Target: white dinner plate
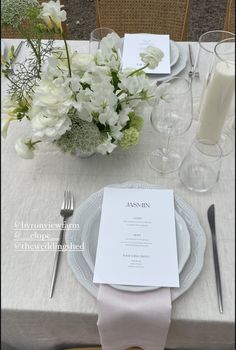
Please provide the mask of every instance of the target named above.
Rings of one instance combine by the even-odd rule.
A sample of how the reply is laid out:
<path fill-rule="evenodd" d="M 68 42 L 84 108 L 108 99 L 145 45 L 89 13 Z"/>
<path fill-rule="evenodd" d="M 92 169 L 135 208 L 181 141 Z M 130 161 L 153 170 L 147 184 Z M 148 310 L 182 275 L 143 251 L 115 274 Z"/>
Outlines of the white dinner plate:
<path fill-rule="evenodd" d="M 179 58 L 180 54 L 179 46 L 174 42 L 175 41 L 170 40 L 170 66 L 173 67 L 175 65 Z"/>
<path fill-rule="evenodd" d="M 92 272 L 94 272 L 95 263 L 99 230 L 101 215 L 103 192 L 103 190 L 99 190 L 97 198 L 88 198 L 86 201 L 87 206 L 83 207 L 83 212 L 77 211 L 77 215 L 81 215 L 83 217 L 87 219 L 82 221 L 76 223 L 80 223 L 80 228 L 81 242 L 84 242 L 85 249 L 82 253 L 85 260 Z M 177 212 L 175 212 L 176 226 L 177 249 L 178 255 L 178 263 L 179 273 L 181 272 L 184 266 L 190 255 L 191 246 L 190 245 L 190 235 L 184 220 L 182 218 Z M 136 286 L 116 285 L 111 285 L 117 289 L 135 292 L 139 292 L 158 289 L 159 287 Z M 73 221 L 74 223 L 77 221 L 75 216 Z"/>
<path fill-rule="evenodd" d="M 173 302 L 175 300 L 181 295 L 190 288 L 200 273 L 204 262 L 204 255 L 206 244 L 205 234 L 200 224 L 196 214 L 189 204 L 188 204 L 175 193 L 175 210 L 184 220 L 187 226 L 190 235 L 191 243 L 191 253 L 180 275 L 180 288 L 171 288 L 171 296 Z M 93 283 L 93 272 L 92 272 L 83 256 L 82 252 L 74 251 L 68 251 L 67 256 L 69 265 L 78 281 L 88 290 L 88 292 L 96 298 L 98 293 L 98 285 Z M 112 187 L 131 188 L 164 188 L 157 185 L 148 184 L 143 182 L 126 182 L 126 183 L 111 185 Z M 68 245 L 72 244 L 76 245 L 81 244 L 81 237 L 77 229 L 71 229 L 66 232 L 66 242 Z M 88 207 L 86 201 L 81 204 L 81 205 L 74 213 L 74 215 L 70 218 L 69 222 L 73 224 L 76 217 L 76 223 L 81 223 L 87 219 L 80 214 L 84 212 L 84 208 Z M 89 200 L 94 201 L 99 195 L 99 191 L 89 196 Z"/>
<path fill-rule="evenodd" d="M 179 50 L 179 57 L 176 63 L 171 68 L 171 73 L 169 74 L 155 74 L 149 75 L 153 78 L 157 80 L 157 82 L 162 82 L 175 76 L 176 76 L 183 71 L 187 64 L 188 54 L 187 49 L 188 48 L 180 44 L 178 44 Z"/>

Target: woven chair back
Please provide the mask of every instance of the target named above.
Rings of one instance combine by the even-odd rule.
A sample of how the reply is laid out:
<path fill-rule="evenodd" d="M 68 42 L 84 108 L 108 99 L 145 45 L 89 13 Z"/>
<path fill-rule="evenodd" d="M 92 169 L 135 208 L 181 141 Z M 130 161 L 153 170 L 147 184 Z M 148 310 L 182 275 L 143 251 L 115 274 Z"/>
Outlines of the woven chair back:
<path fill-rule="evenodd" d="M 224 26 L 224 30 L 234 33 L 235 33 L 235 0 L 228 0 L 227 3 L 226 13 Z"/>
<path fill-rule="evenodd" d="M 170 39 L 180 41 L 187 40 L 189 16 L 189 0 L 96 0 L 96 15 L 97 27 L 107 27 L 112 29 L 122 37 L 125 33 L 143 33 L 166 34 L 170 34 Z"/>

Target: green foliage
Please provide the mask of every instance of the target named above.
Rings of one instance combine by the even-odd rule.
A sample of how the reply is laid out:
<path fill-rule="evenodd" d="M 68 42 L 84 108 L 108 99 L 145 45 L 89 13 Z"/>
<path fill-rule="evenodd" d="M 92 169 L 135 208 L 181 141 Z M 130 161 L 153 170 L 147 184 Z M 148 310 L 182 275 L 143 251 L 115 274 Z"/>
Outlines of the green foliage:
<path fill-rule="evenodd" d="M 70 116 L 72 121 L 72 125 L 71 129 L 61 136 L 56 142 L 57 146 L 59 146 L 63 152 L 69 152 L 74 155 L 79 150 L 85 152 L 91 152 L 95 151 L 96 147 L 101 143 L 101 136 L 98 127 L 92 122 L 84 121 L 80 119 L 78 114 L 74 114 L 76 115 Z"/>
<path fill-rule="evenodd" d="M 11 26 L 15 28 L 19 28 L 20 25 L 31 18 L 36 18 L 39 13 L 39 4 L 37 0 L 2 0 L 1 3 L 1 25 L 7 25 Z"/>

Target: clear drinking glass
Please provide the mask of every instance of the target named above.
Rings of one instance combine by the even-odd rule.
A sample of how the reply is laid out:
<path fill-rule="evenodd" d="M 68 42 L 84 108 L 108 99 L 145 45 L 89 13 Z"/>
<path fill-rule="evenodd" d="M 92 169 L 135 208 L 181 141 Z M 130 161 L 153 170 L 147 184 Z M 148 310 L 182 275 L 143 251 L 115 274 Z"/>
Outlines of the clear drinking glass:
<path fill-rule="evenodd" d="M 112 33 L 114 33 L 114 30 L 105 27 L 101 27 L 94 30 L 90 33 L 89 49 L 89 53 L 92 55 L 94 55 L 99 48 L 101 40 L 109 34 Z"/>
<path fill-rule="evenodd" d="M 168 84 L 168 100 L 161 99 L 153 108 L 151 115 L 151 124 L 155 131 L 166 136 L 167 141 L 166 146 L 155 150 L 149 155 L 148 160 L 150 166 L 155 170 L 163 174 L 172 172 L 178 169 L 181 163 L 181 156 L 176 151 L 169 148 L 170 139 L 171 137 L 180 135 L 186 132 L 191 125 L 193 116 L 192 103 L 191 84 L 189 80 L 181 77 L 175 77 L 161 84 Z"/>
<path fill-rule="evenodd" d="M 209 144 L 209 140 L 199 140 L 195 139 L 191 146 L 180 167 L 179 172 L 179 176 L 182 183 L 190 190 L 198 192 L 205 192 L 211 189 L 218 181 L 220 176 L 220 172 L 222 155 L 222 150 L 218 144 Z"/>
<path fill-rule="evenodd" d="M 208 139 L 213 144 L 217 143 L 221 146 L 223 155 L 229 154 L 233 148 L 233 144 L 231 136 L 224 132 L 224 124 L 230 112 L 230 108 L 235 94 L 235 37 L 231 37 L 221 41 L 214 46 L 214 62 L 208 76 L 201 102 L 199 125 L 199 129 L 197 133 L 197 139 Z"/>

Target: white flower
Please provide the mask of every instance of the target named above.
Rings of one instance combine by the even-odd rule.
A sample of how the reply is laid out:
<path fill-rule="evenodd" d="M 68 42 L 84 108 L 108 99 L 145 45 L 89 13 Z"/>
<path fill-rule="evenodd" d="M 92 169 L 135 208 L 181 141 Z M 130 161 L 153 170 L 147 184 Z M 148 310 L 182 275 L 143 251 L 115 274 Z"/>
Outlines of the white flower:
<path fill-rule="evenodd" d="M 126 125 L 127 121 L 129 121 L 129 116 L 127 115 L 131 112 L 133 112 L 133 110 L 129 107 L 127 107 L 125 108 L 119 112 L 119 123 L 122 127 Z"/>
<path fill-rule="evenodd" d="M 23 158 L 26 159 L 32 159 L 34 156 L 34 152 L 35 146 L 31 147 L 29 145 L 29 140 L 20 138 L 20 139 L 17 140 L 15 144 L 15 149 L 18 155 Z"/>
<path fill-rule="evenodd" d="M 8 95 L 9 96 L 4 97 L 2 101 L 2 107 L 1 105 L 2 111 L 2 113 L 11 116 L 15 115 L 15 109 L 19 107 L 17 100 Z"/>
<path fill-rule="evenodd" d="M 54 140 L 58 139 L 62 135 L 68 130 L 71 128 L 71 122 L 70 118 L 66 115 L 51 116 L 51 117 L 44 115 L 42 111 L 40 109 L 34 108 L 33 108 L 31 112 L 33 116 L 31 120 L 31 126 L 35 137 L 37 137 L 41 139 L 50 140 L 50 139 Z"/>
<path fill-rule="evenodd" d="M 121 47 L 121 38 L 114 32 L 112 33 L 110 33 L 105 37 L 101 40 L 100 44 L 100 48 L 102 52 L 106 57 L 111 55 L 112 53 L 112 49 L 116 51 L 118 51 Z"/>
<path fill-rule="evenodd" d="M 100 114 L 98 118 L 100 123 L 105 125 L 106 124 L 111 125 L 109 126 L 114 126 L 117 122 L 119 117 L 117 113 L 112 109 L 108 107 L 106 108 L 105 108 L 103 112 Z"/>
<path fill-rule="evenodd" d="M 73 72 L 83 72 L 87 71 L 87 70 L 90 66 L 92 62 L 92 56 L 88 54 L 84 54 L 76 53 L 71 56 L 71 68 Z"/>
<path fill-rule="evenodd" d="M 31 120 L 31 125 L 35 136 L 42 138 L 44 137 L 56 139 L 66 132 L 71 126 L 71 122 L 68 113 L 74 103 L 72 98 L 73 94 L 66 81 L 61 85 L 54 83 L 56 81 L 44 78 L 40 81 L 40 85 L 36 88 L 31 108 L 28 114 Z"/>
<path fill-rule="evenodd" d="M 42 77 L 51 78 L 53 79 L 53 77 L 57 76 L 62 74 L 60 70 L 56 67 L 58 67 L 58 59 L 54 57 L 48 57 L 48 58 L 43 64 L 41 68 L 42 72 Z"/>
<path fill-rule="evenodd" d="M 108 138 L 101 144 L 97 146 L 96 150 L 99 154 L 100 153 L 104 155 L 108 153 L 111 153 L 117 146 L 113 143 L 111 141 L 112 139 L 110 135 L 108 135 Z"/>
<path fill-rule="evenodd" d="M 122 127 L 122 126 L 118 124 L 119 125 L 111 126 L 110 129 L 111 129 L 110 133 L 111 135 L 114 139 L 119 140 L 122 138 L 123 134 L 121 131 Z"/>
<path fill-rule="evenodd" d="M 146 49 L 146 51 L 142 53 L 140 53 L 140 56 L 142 60 L 144 63 L 149 65 L 148 68 L 152 69 L 156 68 L 164 56 L 163 52 L 158 48 L 157 47 L 149 46 Z"/>
<path fill-rule="evenodd" d="M 62 31 L 61 21 L 63 23 L 66 19 L 66 11 L 64 10 L 61 11 L 61 8 L 65 5 L 60 5 L 60 1 L 58 0 L 56 2 L 51 0 L 52 1 L 46 2 L 48 3 L 43 2 L 42 5 L 42 10 L 40 16 L 44 21 L 49 28 L 51 29 L 55 26 L 54 25 Z"/>
<path fill-rule="evenodd" d="M 106 107 L 115 108 L 117 104 L 118 99 L 116 95 L 114 94 L 113 90 L 114 88 L 112 84 L 104 84 L 100 83 L 102 84 L 92 84 L 91 87 L 93 91 L 93 93 L 91 96 L 91 101 L 92 107 L 94 111 L 100 113 L 104 111 Z"/>

